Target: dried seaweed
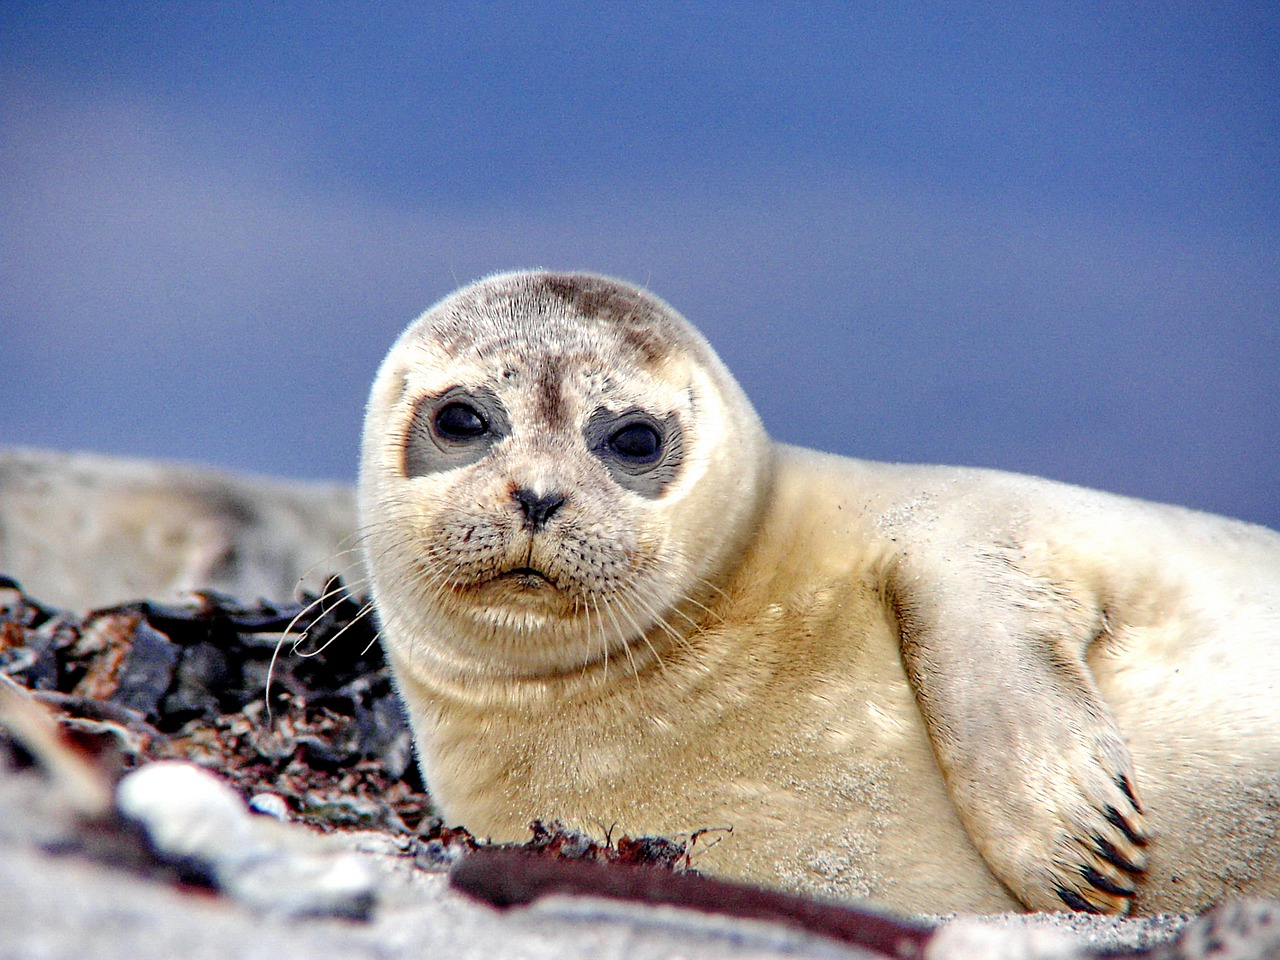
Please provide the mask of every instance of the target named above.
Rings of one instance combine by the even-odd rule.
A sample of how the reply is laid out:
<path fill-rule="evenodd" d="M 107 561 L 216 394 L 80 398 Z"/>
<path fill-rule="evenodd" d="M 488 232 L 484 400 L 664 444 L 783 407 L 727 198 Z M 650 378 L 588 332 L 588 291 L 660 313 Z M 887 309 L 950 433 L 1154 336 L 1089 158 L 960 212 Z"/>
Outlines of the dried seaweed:
<path fill-rule="evenodd" d="M 292 817 L 326 829 L 361 827 L 412 833 L 429 820 L 430 803 L 413 763 L 411 738 L 371 623 L 360 614 L 363 605 L 344 598 L 316 604 L 313 596 L 291 605 L 244 605 L 213 593 L 200 594 L 194 603 L 182 607 L 139 602 L 73 616 L 42 606 L 12 581 L 0 577 L 0 669 L 58 712 L 64 725 L 85 734 L 113 738 L 127 767 L 158 759 L 185 759 L 212 768 L 233 782 L 247 798 L 269 793 L 282 799 Z M 295 624 L 305 630 L 305 641 L 285 633 Z M 327 587 L 342 596 L 340 584 Z"/>

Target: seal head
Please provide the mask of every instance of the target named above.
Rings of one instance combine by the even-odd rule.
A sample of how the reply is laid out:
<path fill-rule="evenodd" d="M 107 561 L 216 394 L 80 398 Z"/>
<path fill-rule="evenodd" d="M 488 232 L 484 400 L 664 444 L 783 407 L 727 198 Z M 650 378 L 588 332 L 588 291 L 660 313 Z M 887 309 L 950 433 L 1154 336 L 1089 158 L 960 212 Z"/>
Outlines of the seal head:
<path fill-rule="evenodd" d="M 698 611 L 718 572 L 739 548 L 767 490 L 770 444 L 750 404 L 705 341 L 663 301 L 630 285 L 594 275 L 528 272 L 496 275 L 455 293 L 422 315 L 401 336 L 379 371 L 368 406 L 361 478 L 365 551 L 385 636 L 395 660 L 443 678 L 552 675 L 624 658 L 634 668 L 655 656 Z"/>

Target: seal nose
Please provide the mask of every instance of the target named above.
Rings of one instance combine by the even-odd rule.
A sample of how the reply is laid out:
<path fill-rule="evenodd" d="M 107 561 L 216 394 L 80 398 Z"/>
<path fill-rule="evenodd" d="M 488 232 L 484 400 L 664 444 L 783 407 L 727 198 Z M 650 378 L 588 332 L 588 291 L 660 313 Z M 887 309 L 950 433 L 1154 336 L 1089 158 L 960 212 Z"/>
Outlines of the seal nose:
<path fill-rule="evenodd" d="M 550 518 L 566 501 L 566 496 L 554 492 L 543 495 L 539 495 L 525 488 L 518 488 L 512 494 L 513 499 L 518 503 L 524 515 L 526 528 L 532 532 L 540 530 Z"/>

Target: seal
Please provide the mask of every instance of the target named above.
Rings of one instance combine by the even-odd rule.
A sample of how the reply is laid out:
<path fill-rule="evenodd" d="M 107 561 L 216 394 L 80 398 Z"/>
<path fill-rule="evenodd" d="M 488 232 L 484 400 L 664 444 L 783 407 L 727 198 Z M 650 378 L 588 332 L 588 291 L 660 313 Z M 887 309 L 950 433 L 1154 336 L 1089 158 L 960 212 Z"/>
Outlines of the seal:
<path fill-rule="evenodd" d="M 363 548 L 382 638 L 413 728 L 423 774 L 442 815 L 497 840 L 521 839 L 533 818 L 555 818 L 578 830 L 677 835 L 711 827 L 727 828 L 696 848 L 697 866 L 716 874 L 925 912 L 1049 909 L 1150 913 L 1198 910 L 1230 894 L 1280 894 L 1280 535 L 1259 526 L 1038 479 L 981 469 L 880 464 L 773 444 L 742 390 L 701 335 L 667 304 L 635 286 L 595 275 L 524 272 L 493 276 L 450 295 L 407 327 L 379 369 L 368 404 L 357 495 Z"/>

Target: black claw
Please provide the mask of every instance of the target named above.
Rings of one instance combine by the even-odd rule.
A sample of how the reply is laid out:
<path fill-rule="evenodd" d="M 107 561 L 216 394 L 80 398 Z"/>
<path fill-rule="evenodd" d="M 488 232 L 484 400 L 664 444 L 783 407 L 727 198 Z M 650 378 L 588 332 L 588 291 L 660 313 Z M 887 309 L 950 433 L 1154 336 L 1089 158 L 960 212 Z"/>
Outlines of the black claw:
<path fill-rule="evenodd" d="M 1146 840 L 1136 833 L 1127 823 L 1120 813 L 1112 806 L 1107 806 L 1105 816 L 1108 821 L 1122 831 L 1130 842 L 1139 845 L 1145 845 Z"/>
<path fill-rule="evenodd" d="M 1119 884 L 1088 866 L 1083 866 L 1080 871 L 1082 877 L 1091 885 L 1107 893 L 1120 896 L 1133 896 L 1135 892 L 1134 888 Z"/>
<path fill-rule="evenodd" d="M 1130 873 L 1143 873 L 1143 868 L 1130 860 L 1118 851 L 1111 843 L 1099 836 L 1093 834 L 1091 838 L 1097 853 L 1108 862 Z"/>
<path fill-rule="evenodd" d="M 1092 904 L 1073 891 L 1059 886 L 1055 891 L 1059 898 L 1072 910 L 1094 914 L 1100 914 L 1104 912 L 1102 909 Z"/>
<path fill-rule="evenodd" d="M 1124 774 L 1116 775 L 1115 781 L 1117 785 L 1126 796 L 1137 811 L 1141 813 L 1142 809 L 1128 776 Z"/>

